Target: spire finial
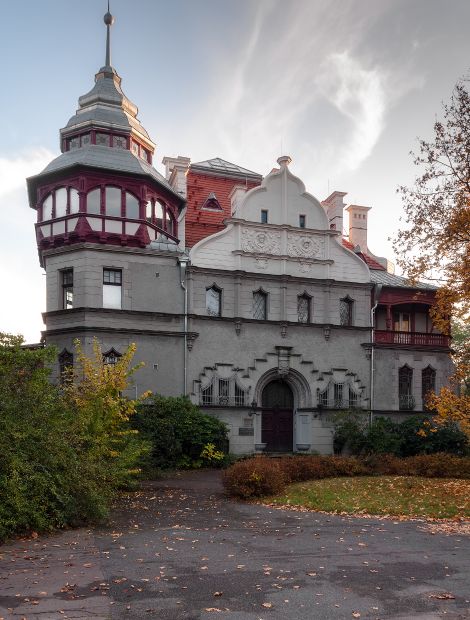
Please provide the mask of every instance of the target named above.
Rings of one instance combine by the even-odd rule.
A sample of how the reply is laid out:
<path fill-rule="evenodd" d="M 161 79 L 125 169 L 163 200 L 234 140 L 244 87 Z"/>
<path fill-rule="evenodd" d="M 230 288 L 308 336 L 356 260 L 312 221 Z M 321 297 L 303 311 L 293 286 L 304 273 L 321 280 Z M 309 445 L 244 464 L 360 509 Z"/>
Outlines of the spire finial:
<path fill-rule="evenodd" d="M 106 54 L 105 67 L 111 67 L 111 61 L 110 38 L 110 28 L 114 23 L 115 20 L 111 13 L 110 14 L 109 0 L 108 1 L 108 8 L 107 12 L 104 16 L 104 22 L 107 28 L 106 47 Z"/>

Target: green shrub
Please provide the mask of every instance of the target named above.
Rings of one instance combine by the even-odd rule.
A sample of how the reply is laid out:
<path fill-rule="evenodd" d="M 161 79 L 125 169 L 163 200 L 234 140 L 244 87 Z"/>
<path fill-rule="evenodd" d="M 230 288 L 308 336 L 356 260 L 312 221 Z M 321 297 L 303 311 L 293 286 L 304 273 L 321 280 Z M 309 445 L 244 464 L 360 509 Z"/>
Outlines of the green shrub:
<path fill-rule="evenodd" d="M 117 488 L 130 482 L 138 459 L 144 448 L 126 422 L 132 411 L 132 402 L 122 398 L 119 392 L 125 388 L 129 371 L 126 365 L 132 356 L 132 349 L 125 355 L 117 368 L 104 368 L 101 352 L 97 353 L 97 359 L 85 361 L 94 377 L 87 381 L 85 372 L 77 384 L 60 389 L 50 383 L 48 367 L 56 358 L 55 348 L 32 350 L 22 348 L 22 338 L 0 333 L 0 540 L 33 530 L 38 531 L 99 520 L 107 514 L 110 502 Z"/>
<path fill-rule="evenodd" d="M 258 456 L 253 458 L 240 461 L 236 463 L 226 470 L 223 475 L 223 483 L 228 493 L 231 495 L 245 499 L 273 495 L 279 493 L 285 488 L 286 478 L 278 459 L 273 459 L 262 456 Z"/>
<path fill-rule="evenodd" d="M 133 426 L 151 443 L 151 453 L 146 467 L 157 469 L 165 469 L 177 467 L 188 468 L 200 467 L 206 464 L 220 466 L 224 464 L 225 458 L 208 458 L 207 448 L 209 444 L 213 445 L 213 451 L 226 453 L 228 448 L 227 431 L 226 425 L 215 417 L 204 414 L 186 397 L 164 397 L 155 395 L 139 406 L 137 414 L 133 420 Z"/>
<path fill-rule="evenodd" d="M 370 426 L 365 418 L 354 412 L 337 415 L 335 426 L 334 446 L 336 454 L 346 451 L 354 455 L 385 454 L 393 454 L 404 457 L 420 454 L 449 453 L 463 456 L 469 453 L 469 439 L 454 423 L 436 424 L 428 416 L 413 416 L 400 423 L 394 422 L 388 418 L 375 418 Z"/>

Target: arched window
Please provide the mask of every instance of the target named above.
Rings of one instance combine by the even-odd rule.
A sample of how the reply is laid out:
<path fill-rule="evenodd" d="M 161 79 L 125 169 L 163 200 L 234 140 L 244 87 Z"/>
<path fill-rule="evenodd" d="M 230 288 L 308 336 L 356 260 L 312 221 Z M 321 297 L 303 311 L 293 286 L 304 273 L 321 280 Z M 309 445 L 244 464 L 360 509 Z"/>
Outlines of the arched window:
<path fill-rule="evenodd" d="M 148 201 L 146 205 L 146 218 L 148 222 L 153 222 L 153 206 L 151 201 Z"/>
<path fill-rule="evenodd" d="M 59 364 L 59 372 L 60 382 L 63 383 L 67 381 L 72 379 L 71 372 L 73 369 L 73 354 L 66 349 L 62 349 L 64 350 L 59 354 L 58 358 Z"/>
<path fill-rule="evenodd" d="M 206 306 L 207 314 L 211 316 L 221 316 L 221 307 L 222 293 L 221 289 L 214 285 L 211 287 L 206 289 Z"/>
<path fill-rule="evenodd" d="M 43 201 L 42 210 L 42 220 L 48 220 L 52 219 L 53 203 L 53 195 L 49 194 L 45 200 Z"/>
<path fill-rule="evenodd" d="M 345 326 L 351 326 L 353 323 L 353 308 L 354 302 L 349 296 L 345 296 L 347 297 L 340 299 L 340 325 Z"/>
<path fill-rule="evenodd" d="M 87 213 L 96 214 L 100 214 L 101 210 L 101 188 L 97 188 L 87 193 Z"/>
<path fill-rule="evenodd" d="M 110 216 L 121 217 L 121 200 L 122 192 L 120 188 L 114 187 L 105 187 L 105 213 Z"/>
<path fill-rule="evenodd" d="M 139 202 L 135 196 L 128 192 L 125 193 L 126 213 L 126 217 L 130 219 L 139 219 L 140 214 L 139 211 Z"/>
<path fill-rule="evenodd" d="M 309 323 L 311 320 L 311 300 L 310 296 L 305 293 L 304 294 L 297 296 L 297 305 L 298 323 Z"/>
<path fill-rule="evenodd" d="M 423 409 L 427 410 L 428 408 L 426 402 L 427 398 L 431 393 L 435 392 L 436 385 L 436 373 L 435 369 L 430 366 L 428 366 L 422 370 L 422 397 Z"/>
<path fill-rule="evenodd" d="M 266 293 L 260 289 L 260 290 L 253 292 L 253 318 L 260 320 L 267 320 L 267 293 Z"/>
<path fill-rule="evenodd" d="M 70 213 L 78 213 L 80 209 L 79 200 L 79 195 L 78 191 L 74 188 L 70 188 L 69 192 L 70 196 Z"/>
<path fill-rule="evenodd" d="M 399 392 L 399 410 L 412 410 L 415 405 L 412 389 L 413 373 L 413 369 L 406 364 L 398 370 L 398 374 L 399 386 L 398 384 Z"/>
<path fill-rule="evenodd" d="M 106 365 L 111 365 L 113 366 L 117 364 L 122 355 L 113 348 L 111 348 L 111 349 L 104 353 L 103 356 L 103 363 Z"/>
<path fill-rule="evenodd" d="M 61 217 L 66 215 L 67 209 L 67 188 L 63 187 L 55 190 L 55 217 Z"/>
<path fill-rule="evenodd" d="M 164 207 L 159 201 L 155 201 L 155 225 L 161 228 L 163 228 L 164 216 Z"/>

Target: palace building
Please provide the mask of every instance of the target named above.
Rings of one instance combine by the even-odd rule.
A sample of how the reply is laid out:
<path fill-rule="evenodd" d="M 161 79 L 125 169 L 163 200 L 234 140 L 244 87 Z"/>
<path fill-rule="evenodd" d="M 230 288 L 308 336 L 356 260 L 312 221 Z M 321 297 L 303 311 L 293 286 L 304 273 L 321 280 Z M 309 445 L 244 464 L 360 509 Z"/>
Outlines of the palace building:
<path fill-rule="evenodd" d="M 228 423 L 231 452 L 332 452 L 332 412 L 354 408 L 369 416 L 402 417 L 425 410 L 425 394 L 446 384 L 451 371 L 448 338 L 435 329 L 429 315 L 436 289 L 423 283 L 411 287 L 404 278 L 394 274 L 391 263 L 369 251 L 367 237 L 368 206 L 346 205 L 344 192 L 335 191 L 322 202 L 307 192 L 303 182 L 289 171 L 290 157 L 279 157 L 276 167 L 264 176 L 218 157 L 195 163 L 188 157 L 164 157 L 165 176 L 155 169 L 155 145 L 138 118 L 138 108 L 123 93 L 119 76 L 110 61 L 110 30 L 114 18 L 107 12 L 106 64 L 96 74 L 93 88 L 79 99 L 79 108 L 60 132 L 61 154 L 41 172 L 27 180 L 30 205 L 37 213 L 36 235 L 40 261 L 48 276 L 44 339 L 59 349 L 55 378 L 73 361 L 73 341 L 78 338 L 89 349 L 94 337 L 100 341 L 106 361 L 112 365 L 131 342 L 137 345 L 136 360 L 146 364 L 136 375 L 136 394 L 148 390 L 165 395 L 187 394 L 200 408 Z M 343 236 L 343 210 L 349 213 L 349 235 Z"/>

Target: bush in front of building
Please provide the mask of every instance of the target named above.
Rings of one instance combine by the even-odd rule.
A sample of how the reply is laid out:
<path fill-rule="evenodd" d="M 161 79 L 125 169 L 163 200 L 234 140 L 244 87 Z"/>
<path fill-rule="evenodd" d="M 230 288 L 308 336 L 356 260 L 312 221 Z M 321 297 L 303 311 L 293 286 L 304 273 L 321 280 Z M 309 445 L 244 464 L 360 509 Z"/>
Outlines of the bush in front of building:
<path fill-rule="evenodd" d="M 196 468 L 206 466 L 224 466 L 226 458 L 220 458 L 220 451 L 226 456 L 228 448 L 228 430 L 225 424 L 213 416 L 204 414 L 186 397 L 165 397 L 158 395 L 154 395 L 139 406 L 137 414 L 133 420 L 133 426 L 151 444 L 151 450 L 145 462 L 144 467 L 149 473 L 160 469 L 183 468 Z"/>
<path fill-rule="evenodd" d="M 469 453 L 470 446 L 468 437 L 458 427 L 455 423 L 436 424 L 427 416 L 413 416 L 402 422 L 395 422 L 385 417 L 375 418 L 371 425 L 366 417 L 354 412 L 348 412 L 337 416 L 335 426 L 334 445 L 335 453 L 339 454 L 345 452 L 353 455 L 388 454 L 404 457 L 422 454 L 448 453 L 463 456 Z"/>
<path fill-rule="evenodd" d="M 106 516 L 112 498 L 117 489 L 129 483 L 135 473 L 136 464 L 145 447 L 127 423 L 132 411 L 132 402 L 122 398 L 121 393 L 127 382 L 128 371 L 125 366 L 133 353 L 123 357 L 122 364 L 117 369 L 104 367 L 101 352 L 97 349 L 95 363 L 84 356 L 77 366 L 81 376 L 76 385 L 57 387 L 50 382 L 49 367 L 56 359 L 57 353 L 53 347 L 39 348 L 35 350 L 24 348 L 22 337 L 0 333 L 0 540 L 19 534 L 77 525 L 99 520 Z"/>
<path fill-rule="evenodd" d="M 257 456 L 236 462 L 224 472 L 223 481 L 227 493 L 236 497 L 247 499 L 278 494 L 282 492 L 287 484 L 305 481 L 336 477 L 348 477 L 369 475 L 383 475 L 410 476 L 434 478 L 449 478 L 470 479 L 470 457 L 462 457 L 441 452 L 440 454 L 420 455 L 404 458 L 388 454 L 374 454 L 362 457 L 319 456 L 315 455 L 289 456 L 270 458 L 263 456 Z"/>

